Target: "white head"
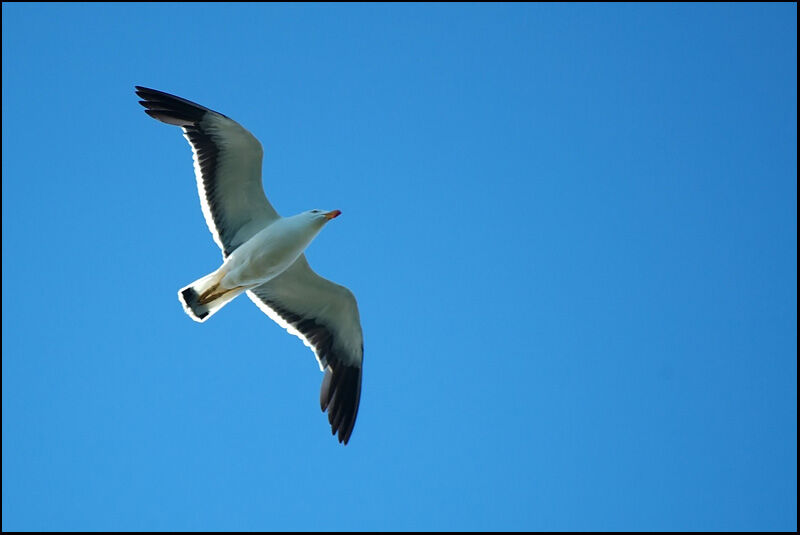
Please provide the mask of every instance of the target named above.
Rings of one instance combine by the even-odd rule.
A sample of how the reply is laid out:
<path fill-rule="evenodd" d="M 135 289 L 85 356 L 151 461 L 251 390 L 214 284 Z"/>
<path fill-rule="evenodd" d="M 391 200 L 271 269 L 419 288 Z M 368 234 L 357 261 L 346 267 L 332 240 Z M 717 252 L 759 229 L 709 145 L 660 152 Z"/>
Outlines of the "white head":
<path fill-rule="evenodd" d="M 301 218 L 312 221 L 320 227 L 341 214 L 340 210 L 327 211 L 327 210 L 314 209 L 298 214 Z"/>

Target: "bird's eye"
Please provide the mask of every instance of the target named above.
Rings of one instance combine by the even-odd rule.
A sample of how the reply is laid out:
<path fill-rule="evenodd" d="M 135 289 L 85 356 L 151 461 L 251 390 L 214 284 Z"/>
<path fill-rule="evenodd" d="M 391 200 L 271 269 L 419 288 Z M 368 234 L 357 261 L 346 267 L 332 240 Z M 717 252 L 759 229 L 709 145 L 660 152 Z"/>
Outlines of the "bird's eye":
<path fill-rule="evenodd" d="M 318 210 L 312 210 L 312 213 L 317 213 L 320 211 Z"/>

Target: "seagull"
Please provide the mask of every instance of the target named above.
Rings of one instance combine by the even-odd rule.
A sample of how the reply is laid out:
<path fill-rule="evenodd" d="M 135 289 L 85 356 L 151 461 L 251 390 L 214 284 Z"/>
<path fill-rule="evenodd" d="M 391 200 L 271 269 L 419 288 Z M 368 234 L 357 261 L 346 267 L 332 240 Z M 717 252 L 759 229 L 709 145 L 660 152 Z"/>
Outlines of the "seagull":
<path fill-rule="evenodd" d="M 349 289 L 321 277 L 312 270 L 304 254 L 305 250 L 326 224 L 341 214 L 340 210 L 310 210 L 288 217 L 281 217 L 271 205 L 264 192 L 261 175 L 263 150 L 260 141 L 238 123 L 222 114 L 180 97 L 150 88 L 134 86 L 148 115 L 164 123 L 181 127 L 192 149 L 195 175 L 202 211 L 211 234 L 222 252 L 223 262 L 218 269 L 180 289 L 177 295 L 186 313 L 196 322 L 204 322 L 238 295 L 245 293 L 269 317 L 312 349 L 324 375 L 320 393 L 320 405 L 323 412 L 327 411 L 332 434 L 338 436 L 338 441 L 346 445 L 351 437 L 359 406 L 362 380 L 363 340 L 358 308 L 354 295 Z"/>

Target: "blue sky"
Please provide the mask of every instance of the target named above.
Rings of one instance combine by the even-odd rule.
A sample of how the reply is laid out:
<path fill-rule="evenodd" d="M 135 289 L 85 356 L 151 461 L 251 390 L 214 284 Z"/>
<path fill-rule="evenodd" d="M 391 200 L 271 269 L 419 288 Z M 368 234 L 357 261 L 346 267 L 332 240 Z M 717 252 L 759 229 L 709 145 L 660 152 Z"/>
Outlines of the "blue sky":
<path fill-rule="evenodd" d="M 797 5 L 2 5 L 2 528 L 16 530 L 797 530 Z M 365 372 L 360 414 L 349 446 L 338 445 L 317 405 L 321 375 L 310 351 L 241 297 L 202 326 L 186 317 L 175 295 L 179 288 L 218 267 L 221 257 L 203 221 L 194 183 L 190 149 L 178 130 L 148 118 L 137 103 L 133 85 L 151 86 L 198 102 L 240 121 L 265 145 L 265 189 L 284 216 L 312 208 L 343 210 L 306 251 L 316 271 L 351 288 L 359 301 L 365 337 Z"/>

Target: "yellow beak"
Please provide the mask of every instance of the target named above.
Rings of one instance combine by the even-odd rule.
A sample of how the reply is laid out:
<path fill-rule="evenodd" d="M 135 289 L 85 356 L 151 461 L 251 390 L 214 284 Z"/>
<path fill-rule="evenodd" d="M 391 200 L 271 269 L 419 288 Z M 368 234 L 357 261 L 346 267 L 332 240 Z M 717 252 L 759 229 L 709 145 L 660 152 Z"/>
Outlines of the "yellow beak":
<path fill-rule="evenodd" d="M 342 211 L 338 210 L 334 210 L 325 214 L 325 217 L 329 220 L 330 220 L 340 215 Z"/>

